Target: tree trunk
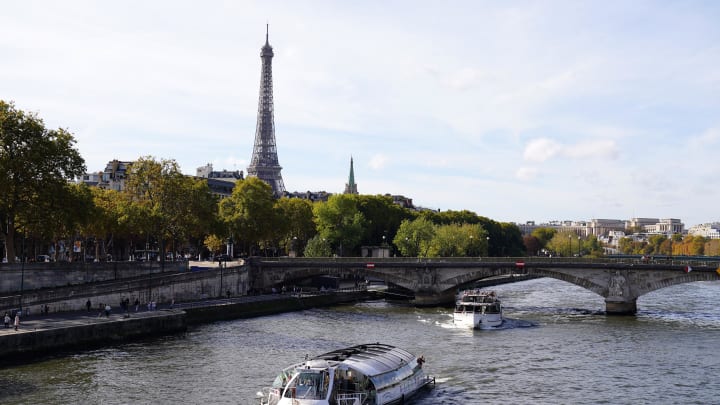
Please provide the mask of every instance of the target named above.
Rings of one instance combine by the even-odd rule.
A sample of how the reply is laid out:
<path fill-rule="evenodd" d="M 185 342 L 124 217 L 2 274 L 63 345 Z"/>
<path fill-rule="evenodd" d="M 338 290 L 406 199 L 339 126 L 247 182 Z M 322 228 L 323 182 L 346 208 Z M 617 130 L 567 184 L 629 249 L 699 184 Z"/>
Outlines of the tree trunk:
<path fill-rule="evenodd" d="M 8 263 L 15 263 L 15 256 L 16 258 L 14 242 L 15 236 L 14 222 L 12 218 L 8 218 L 7 225 L 7 231 L 5 239 L 5 246 Z"/>

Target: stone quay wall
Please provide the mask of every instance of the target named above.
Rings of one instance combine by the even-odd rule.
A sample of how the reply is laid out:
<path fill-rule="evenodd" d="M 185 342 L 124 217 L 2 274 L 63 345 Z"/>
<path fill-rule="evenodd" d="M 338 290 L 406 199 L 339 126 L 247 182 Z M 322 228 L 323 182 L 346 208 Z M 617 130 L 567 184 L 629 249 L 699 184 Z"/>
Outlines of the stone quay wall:
<path fill-rule="evenodd" d="M 72 325 L 40 330 L 19 332 L 0 336 L 0 357 L 5 363 L 26 362 L 38 356 L 67 349 L 100 347 L 109 344 L 124 341 L 185 331 L 187 327 L 185 311 L 176 310 L 156 311 L 157 316 L 133 317 L 123 318 L 119 320 L 91 323 L 83 325 Z"/>
<path fill-rule="evenodd" d="M 138 277 L 145 277 L 151 274 L 167 272 L 177 272 L 189 270 L 188 262 L 165 262 L 163 266 L 158 262 L 96 262 L 89 263 L 77 262 L 73 263 L 65 262 L 52 262 L 50 263 L 16 263 L 12 264 L 4 263 L 0 264 L 0 294 L 14 293 L 21 290 L 21 284 L 23 290 L 31 290 L 73 285 Z"/>
<path fill-rule="evenodd" d="M 64 350 L 88 349 L 114 343 L 134 340 L 185 331 L 188 325 L 243 318 L 254 317 L 301 310 L 309 308 L 335 305 L 369 299 L 375 296 L 371 293 L 359 291 L 353 292 L 332 293 L 310 296 L 299 296 L 283 295 L 243 297 L 242 301 L 234 302 L 185 305 L 180 309 L 174 309 L 146 312 L 128 317 L 109 319 L 101 317 L 86 319 L 86 323 L 68 322 L 41 329 L 0 334 L 0 363 L 24 363 L 40 356 Z"/>
<path fill-rule="evenodd" d="M 86 302 L 90 299 L 93 312 L 100 310 L 99 304 L 110 304 L 114 311 L 119 311 L 121 299 L 130 298 L 131 307 L 136 299 L 144 306 L 149 302 L 153 301 L 159 304 L 167 304 L 173 301 L 178 302 L 195 301 L 224 296 L 229 292 L 231 296 L 247 295 L 248 284 L 248 272 L 245 266 L 221 268 L 212 268 L 196 271 L 168 274 L 156 274 L 151 278 L 139 278 L 27 291 L 22 294 L 22 309 L 30 315 L 40 313 L 44 305 L 48 305 L 50 313 L 86 310 Z M 20 295 L 13 295 L 0 298 L 0 310 L 11 310 L 20 308 Z"/>

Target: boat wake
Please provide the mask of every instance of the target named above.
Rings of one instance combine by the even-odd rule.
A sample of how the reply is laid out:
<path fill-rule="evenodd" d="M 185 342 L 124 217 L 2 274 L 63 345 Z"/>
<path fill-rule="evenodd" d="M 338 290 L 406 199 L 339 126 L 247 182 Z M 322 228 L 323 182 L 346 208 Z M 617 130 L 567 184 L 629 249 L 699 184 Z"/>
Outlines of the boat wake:
<path fill-rule="evenodd" d="M 522 328 L 535 327 L 539 326 L 538 322 L 527 320 L 508 318 L 504 318 L 502 324 L 494 328 L 489 329 L 509 329 Z"/>

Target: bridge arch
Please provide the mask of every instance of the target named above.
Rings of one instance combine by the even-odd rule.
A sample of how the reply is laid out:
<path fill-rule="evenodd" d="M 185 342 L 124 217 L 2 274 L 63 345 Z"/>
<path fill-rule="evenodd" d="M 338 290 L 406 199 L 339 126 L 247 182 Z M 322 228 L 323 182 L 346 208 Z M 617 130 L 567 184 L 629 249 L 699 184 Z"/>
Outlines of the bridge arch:
<path fill-rule="evenodd" d="M 674 285 L 691 282 L 720 280 L 720 270 L 716 271 L 720 262 L 694 266 L 691 272 L 688 265 L 672 263 L 643 263 L 612 260 L 591 260 L 575 259 L 571 261 L 510 259 L 489 261 L 478 259 L 466 260 L 450 259 L 373 259 L 348 258 L 343 260 L 331 259 L 257 260 L 251 263 L 253 283 L 262 288 L 296 279 L 322 274 L 359 277 L 375 277 L 413 292 L 415 296 L 414 303 L 421 305 L 435 305 L 453 302 L 457 290 L 476 281 L 495 276 L 505 276 L 517 274 L 558 279 L 582 287 L 605 298 L 607 314 L 634 314 L 637 310 L 637 298 L 650 292 Z"/>

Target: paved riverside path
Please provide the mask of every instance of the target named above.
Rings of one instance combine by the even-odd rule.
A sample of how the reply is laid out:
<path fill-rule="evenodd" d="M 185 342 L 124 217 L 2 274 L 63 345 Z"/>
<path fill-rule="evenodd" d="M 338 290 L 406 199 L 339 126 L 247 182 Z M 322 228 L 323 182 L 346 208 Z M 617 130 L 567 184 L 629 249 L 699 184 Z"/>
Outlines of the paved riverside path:
<path fill-rule="evenodd" d="M 90 311 L 82 310 L 77 311 L 42 314 L 32 313 L 28 316 L 21 316 L 18 332 L 13 329 L 14 318 L 11 319 L 10 328 L 5 328 L 4 324 L 0 324 L 0 337 L 12 334 L 37 332 L 45 330 L 67 328 L 71 327 L 122 321 L 128 319 L 117 304 L 112 308 L 109 318 L 105 316 L 104 311 L 100 311 L 99 307 L 92 307 Z M 136 313 L 134 305 L 130 304 L 129 319 L 148 318 L 156 316 L 165 316 L 172 312 L 178 312 L 185 309 L 192 308 L 212 307 L 233 304 L 260 302 L 269 302 L 275 300 L 282 300 L 292 297 L 301 297 L 297 294 L 291 294 L 274 294 L 210 299 L 188 302 L 177 303 L 173 305 L 167 304 L 158 305 L 156 310 L 152 311 L 148 310 L 146 305 L 141 305 Z M 314 296 L 318 294 L 303 294 L 302 297 Z M 1 317 L 5 313 L 0 313 Z"/>
<path fill-rule="evenodd" d="M 32 314 L 29 316 L 20 318 L 20 325 L 16 332 L 14 328 L 14 318 L 12 320 L 9 328 L 5 328 L 4 324 L 0 324 L 0 336 L 22 333 L 29 333 L 46 330 L 67 328 L 69 327 L 112 322 L 119 321 L 126 319 L 124 314 L 119 311 L 119 307 L 117 307 L 110 313 L 109 317 L 106 317 L 103 310 L 102 316 L 98 316 L 98 309 L 94 308 L 89 312 L 81 311 L 41 314 Z M 163 310 L 149 311 L 141 309 L 136 313 L 132 307 L 130 314 L 130 318 L 144 318 L 167 314 L 167 310 Z"/>

